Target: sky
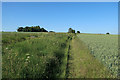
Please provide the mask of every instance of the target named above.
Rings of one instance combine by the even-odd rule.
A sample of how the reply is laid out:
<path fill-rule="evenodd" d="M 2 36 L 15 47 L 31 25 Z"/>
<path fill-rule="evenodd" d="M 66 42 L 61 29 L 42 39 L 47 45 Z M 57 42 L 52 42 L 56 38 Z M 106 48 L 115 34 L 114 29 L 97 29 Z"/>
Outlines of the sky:
<path fill-rule="evenodd" d="M 119 2 L 119 0 L 0 0 L 3 2 Z"/>
<path fill-rule="evenodd" d="M 112 34 L 117 34 L 118 32 L 118 2 L 3 2 L 2 5 L 2 30 L 5 31 L 16 31 L 18 27 L 32 26 L 36 26 L 39 25 L 39 26 L 44 28 L 49 31 L 62 32 L 67 32 L 69 28 L 72 28 L 76 30 L 76 31 L 80 31 L 82 33 L 103 33 L 103 34 L 108 32 Z"/>

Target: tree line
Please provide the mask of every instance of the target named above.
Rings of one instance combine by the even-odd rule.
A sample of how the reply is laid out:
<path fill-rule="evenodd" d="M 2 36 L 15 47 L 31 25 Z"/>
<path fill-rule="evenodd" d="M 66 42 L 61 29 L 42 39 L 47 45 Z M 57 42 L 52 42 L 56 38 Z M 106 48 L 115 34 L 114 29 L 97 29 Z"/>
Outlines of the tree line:
<path fill-rule="evenodd" d="M 32 27 L 27 26 L 24 28 L 25 27 L 20 27 L 16 30 L 19 32 L 48 32 L 46 29 L 42 28 L 39 27 L 41 26 L 30 26 Z M 68 31 L 68 33 L 75 33 L 75 30 L 71 28 L 69 28 Z M 77 31 L 77 33 L 80 33 L 80 31 Z M 110 34 L 108 31 L 106 34 Z M 51 32 L 55 32 L 53 31 L 48 31 Z M 3 31 L 2 30 L 2 32 L 3 32 Z"/>
<path fill-rule="evenodd" d="M 32 27 L 27 26 L 25 27 L 20 27 L 16 30 L 19 32 L 48 32 L 46 29 L 42 28 L 39 27 L 41 26 L 30 26 Z M 76 31 L 71 28 L 69 28 L 68 31 L 68 33 L 76 33 L 74 32 Z M 80 33 L 80 31 L 77 31 L 77 33 Z M 48 31 L 51 32 L 55 32 L 53 31 Z"/>
<path fill-rule="evenodd" d="M 40 28 L 40 26 L 33 26 L 29 27 L 27 25 L 24 29 L 24 27 L 20 27 L 16 30 L 19 32 L 49 32 L 43 28 Z"/>
<path fill-rule="evenodd" d="M 30 26 L 32 27 L 27 26 L 25 27 L 20 27 L 16 30 L 19 32 L 48 32 L 46 29 L 42 28 L 39 27 L 41 26 Z M 68 33 L 76 33 L 74 32 L 76 31 L 71 28 L 69 28 L 68 31 Z M 77 31 L 77 33 L 80 33 L 80 31 Z M 51 32 L 55 32 L 53 31 L 48 31 Z"/>

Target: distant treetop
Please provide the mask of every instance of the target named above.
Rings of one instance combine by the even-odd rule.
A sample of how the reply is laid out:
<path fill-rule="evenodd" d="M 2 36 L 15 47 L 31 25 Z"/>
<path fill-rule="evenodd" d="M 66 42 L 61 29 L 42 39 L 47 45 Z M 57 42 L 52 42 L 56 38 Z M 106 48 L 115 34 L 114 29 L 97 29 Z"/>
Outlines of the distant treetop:
<path fill-rule="evenodd" d="M 106 34 L 110 34 L 108 31 Z"/>
<path fill-rule="evenodd" d="M 40 26 L 32 26 L 30 27 L 26 26 L 25 28 L 21 27 L 20 27 L 16 30 L 19 32 L 49 32 L 43 28 L 40 28 Z"/>
<path fill-rule="evenodd" d="M 77 31 L 77 33 L 80 33 L 80 31 Z"/>
<path fill-rule="evenodd" d="M 74 32 L 76 31 L 71 28 L 69 28 L 68 33 L 76 33 Z"/>

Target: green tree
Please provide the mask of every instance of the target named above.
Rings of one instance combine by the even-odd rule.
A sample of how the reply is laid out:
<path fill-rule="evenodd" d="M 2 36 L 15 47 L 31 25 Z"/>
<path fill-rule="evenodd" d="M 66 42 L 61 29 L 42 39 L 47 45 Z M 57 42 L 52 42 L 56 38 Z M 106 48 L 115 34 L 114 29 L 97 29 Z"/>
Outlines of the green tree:
<path fill-rule="evenodd" d="M 74 32 L 76 31 L 71 28 L 69 28 L 68 31 L 68 33 L 76 33 Z"/>
<path fill-rule="evenodd" d="M 72 30 L 72 33 L 75 33 L 75 30 Z"/>
<path fill-rule="evenodd" d="M 110 34 L 108 31 L 106 34 Z"/>
<path fill-rule="evenodd" d="M 19 32 L 23 32 L 24 27 L 23 29 L 23 27 L 20 27 L 16 30 Z"/>
<path fill-rule="evenodd" d="M 20 27 L 16 30 L 19 32 L 49 32 L 43 28 L 40 28 L 40 26 L 32 26 L 30 27 L 26 26 L 25 28 L 21 27 Z"/>
<path fill-rule="evenodd" d="M 80 33 L 80 31 L 77 31 L 77 33 Z"/>
<path fill-rule="evenodd" d="M 73 29 L 71 28 L 69 28 L 68 33 L 72 33 Z"/>

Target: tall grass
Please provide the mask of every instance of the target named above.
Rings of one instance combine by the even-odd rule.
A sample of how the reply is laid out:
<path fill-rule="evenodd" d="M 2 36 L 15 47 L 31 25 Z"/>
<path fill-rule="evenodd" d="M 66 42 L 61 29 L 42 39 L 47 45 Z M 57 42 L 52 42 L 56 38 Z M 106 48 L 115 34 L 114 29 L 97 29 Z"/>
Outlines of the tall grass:
<path fill-rule="evenodd" d="M 12 34 L 12 33 L 5 36 L 7 36 L 7 37 L 4 36 L 3 39 L 3 41 L 7 39 L 11 41 L 14 40 L 14 41 L 8 44 L 9 43 L 2 43 L 7 45 L 3 48 L 4 52 L 2 59 L 3 59 L 3 63 L 2 64 L 3 66 L 2 71 L 3 69 L 2 75 L 3 73 L 3 78 L 64 78 L 65 76 L 66 59 L 67 57 L 67 49 L 68 38 L 69 34 L 42 34 L 44 33 L 38 34 L 33 34 L 18 33 Z M 20 36 L 21 38 L 15 39 L 15 34 Z M 24 36 L 25 40 L 20 39 Z M 17 41 L 18 39 L 23 40 L 21 41 Z M 37 36 L 33 38 L 30 37 L 33 36 Z M 8 35 L 12 36 L 8 38 Z M 17 43 L 14 43 L 15 42 Z"/>

